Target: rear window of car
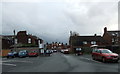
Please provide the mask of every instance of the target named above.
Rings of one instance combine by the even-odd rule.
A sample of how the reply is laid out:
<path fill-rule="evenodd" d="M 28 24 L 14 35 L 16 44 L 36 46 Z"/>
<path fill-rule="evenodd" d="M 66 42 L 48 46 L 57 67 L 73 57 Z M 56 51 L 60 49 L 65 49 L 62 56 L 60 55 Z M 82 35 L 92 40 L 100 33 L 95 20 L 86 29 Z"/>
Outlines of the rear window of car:
<path fill-rule="evenodd" d="M 102 53 L 112 53 L 112 51 L 108 50 L 101 50 Z"/>

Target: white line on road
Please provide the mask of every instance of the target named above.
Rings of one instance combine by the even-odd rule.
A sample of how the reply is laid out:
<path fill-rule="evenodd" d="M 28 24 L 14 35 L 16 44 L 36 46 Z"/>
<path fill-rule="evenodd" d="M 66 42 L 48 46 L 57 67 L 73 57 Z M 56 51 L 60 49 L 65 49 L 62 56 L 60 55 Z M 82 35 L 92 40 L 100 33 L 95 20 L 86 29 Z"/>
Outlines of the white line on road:
<path fill-rule="evenodd" d="M 25 61 L 13 60 L 8 60 L 6 61 L 0 61 L 1 62 L 18 62 L 29 63 L 34 63 L 30 61 Z"/>
<path fill-rule="evenodd" d="M 0 64 L 4 65 L 15 66 L 17 65 L 14 64 L 10 64 L 4 63 L 0 63 Z"/>

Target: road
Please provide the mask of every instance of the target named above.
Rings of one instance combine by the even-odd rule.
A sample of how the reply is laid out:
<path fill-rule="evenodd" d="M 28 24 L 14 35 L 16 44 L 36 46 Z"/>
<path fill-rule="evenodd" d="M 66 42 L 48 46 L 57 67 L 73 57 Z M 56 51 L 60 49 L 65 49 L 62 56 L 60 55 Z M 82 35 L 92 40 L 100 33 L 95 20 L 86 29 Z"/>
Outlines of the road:
<path fill-rule="evenodd" d="M 52 56 L 48 57 L 50 56 L 46 57 L 42 56 L 41 58 L 41 56 L 35 57 L 17 58 L 9 59 L 3 58 L 2 63 L 2 71 L 5 72 L 118 72 L 118 63 L 103 63 L 99 61 L 96 61 L 92 60 L 90 55 L 86 55 L 76 56 L 72 54 L 64 54 L 57 52 L 58 53 L 53 53 Z"/>

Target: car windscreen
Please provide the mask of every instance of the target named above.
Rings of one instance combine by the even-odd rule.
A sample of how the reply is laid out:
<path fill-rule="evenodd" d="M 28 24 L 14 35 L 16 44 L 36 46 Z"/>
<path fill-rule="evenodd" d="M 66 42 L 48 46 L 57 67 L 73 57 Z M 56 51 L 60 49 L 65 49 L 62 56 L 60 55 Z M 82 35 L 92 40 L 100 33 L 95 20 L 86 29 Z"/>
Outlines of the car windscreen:
<path fill-rule="evenodd" d="M 112 51 L 108 50 L 101 50 L 102 53 L 112 53 Z"/>

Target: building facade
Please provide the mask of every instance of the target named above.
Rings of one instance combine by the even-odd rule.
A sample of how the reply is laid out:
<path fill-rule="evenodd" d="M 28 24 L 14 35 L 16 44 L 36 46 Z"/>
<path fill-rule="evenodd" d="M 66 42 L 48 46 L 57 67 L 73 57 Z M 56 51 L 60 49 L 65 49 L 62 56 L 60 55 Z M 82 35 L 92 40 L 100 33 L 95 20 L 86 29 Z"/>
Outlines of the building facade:
<path fill-rule="evenodd" d="M 19 31 L 17 34 L 16 38 L 17 40 L 16 39 L 17 42 L 15 43 L 20 44 L 27 44 L 38 45 L 39 39 L 42 44 L 43 40 L 35 36 L 29 34 L 28 35 L 26 31 Z"/>
<path fill-rule="evenodd" d="M 10 46 L 14 44 L 14 36 L 12 35 L 8 35 L 4 36 L 0 36 L 2 41 L 1 45 L 2 43 L 2 49 L 10 49 L 12 47 Z"/>
<path fill-rule="evenodd" d="M 119 30 L 117 31 L 109 31 L 108 32 L 107 27 L 105 27 L 104 30 L 103 38 L 106 40 L 108 45 L 120 45 L 120 31 Z"/>
<path fill-rule="evenodd" d="M 98 45 L 104 47 L 106 45 L 106 41 L 100 36 L 97 36 L 96 34 L 93 36 L 70 36 L 69 43 L 71 47 L 71 49 L 79 48 L 84 47 L 90 47 L 92 45 Z"/>
<path fill-rule="evenodd" d="M 73 36 L 72 32 L 70 32 L 69 43 L 71 47 L 72 50 L 76 48 L 83 47 L 90 47 L 92 45 L 98 45 L 99 47 L 103 47 L 111 49 L 111 50 L 114 49 L 113 46 L 117 46 L 116 50 L 117 49 L 118 49 L 120 45 L 120 31 L 119 30 L 115 31 L 109 31 L 108 32 L 107 27 L 104 28 L 104 32 L 103 36 L 97 36 L 96 34 L 93 36 L 79 36 L 78 34 L 74 34 Z"/>
<path fill-rule="evenodd" d="M 1 35 L 2 41 L 2 49 L 8 49 L 16 47 L 21 47 L 34 46 L 38 46 L 38 42 L 42 43 L 43 41 L 43 40 L 37 37 L 32 35 L 28 35 L 26 31 L 20 31 L 16 34 L 18 35 Z"/>

